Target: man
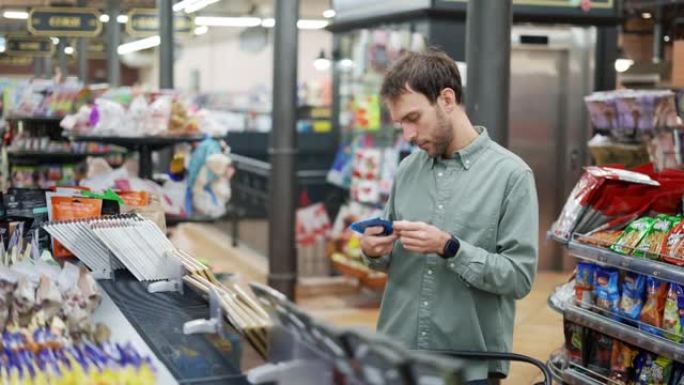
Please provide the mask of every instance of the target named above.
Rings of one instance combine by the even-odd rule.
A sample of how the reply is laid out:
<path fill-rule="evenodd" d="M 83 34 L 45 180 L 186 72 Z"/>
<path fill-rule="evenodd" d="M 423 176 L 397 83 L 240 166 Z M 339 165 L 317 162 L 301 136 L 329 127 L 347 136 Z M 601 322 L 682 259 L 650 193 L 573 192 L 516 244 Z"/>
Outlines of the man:
<path fill-rule="evenodd" d="M 388 272 L 388 282 L 383 298 L 377 330 L 415 349 L 505 352 L 511 350 L 516 300 L 529 294 L 536 271 L 538 243 L 538 203 L 532 171 L 520 158 L 491 140 L 484 127 L 473 127 L 464 111 L 460 73 L 454 61 L 441 51 L 431 50 L 424 53 L 407 53 L 391 68 L 383 81 L 381 95 L 388 107 L 392 120 L 400 125 L 405 139 L 417 145 L 423 151 L 416 151 L 400 163 L 384 215 L 393 222 L 394 233 L 383 237 L 381 227 L 368 228 L 361 239 L 361 248 L 370 267 Z M 469 384 L 487 384 L 489 379 L 505 377 L 509 368 L 508 362 L 484 362 L 468 361 L 465 377 Z"/>

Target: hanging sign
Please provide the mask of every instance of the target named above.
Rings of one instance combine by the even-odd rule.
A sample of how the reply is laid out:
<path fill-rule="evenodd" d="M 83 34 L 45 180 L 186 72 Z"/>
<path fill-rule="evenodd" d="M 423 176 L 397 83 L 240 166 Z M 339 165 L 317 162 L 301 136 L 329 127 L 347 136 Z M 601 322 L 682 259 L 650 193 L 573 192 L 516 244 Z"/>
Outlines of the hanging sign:
<path fill-rule="evenodd" d="M 0 65 L 19 66 L 27 66 L 31 64 L 33 59 L 27 56 L 16 56 L 4 55 L 0 55 Z"/>
<path fill-rule="evenodd" d="M 131 36 L 140 37 L 158 35 L 160 26 L 157 9 L 149 9 L 137 8 L 131 10 L 128 14 L 128 20 L 126 24 L 126 32 Z M 179 34 L 191 34 L 193 30 L 194 25 L 192 17 L 186 14 L 180 13 L 174 13 L 174 33 Z"/>
<path fill-rule="evenodd" d="M 6 47 L 6 53 L 13 56 L 20 56 L 45 57 L 52 56 L 54 50 L 54 46 L 51 40 L 46 37 L 24 36 L 7 36 Z"/>
<path fill-rule="evenodd" d="M 99 35 L 102 30 L 102 23 L 99 18 L 100 14 L 97 9 L 91 8 L 65 7 L 39 7 L 31 9 L 27 23 L 27 27 L 31 34 L 41 36 L 91 37 L 95 37 Z"/>

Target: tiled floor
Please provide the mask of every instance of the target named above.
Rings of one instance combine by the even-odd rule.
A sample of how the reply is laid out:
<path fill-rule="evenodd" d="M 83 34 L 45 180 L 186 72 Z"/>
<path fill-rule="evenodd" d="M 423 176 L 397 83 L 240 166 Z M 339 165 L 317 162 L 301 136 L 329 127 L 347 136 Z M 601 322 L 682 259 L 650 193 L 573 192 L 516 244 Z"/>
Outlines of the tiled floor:
<path fill-rule="evenodd" d="M 538 275 L 531 293 L 517 304 L 513 352 L 534 357 L 545 362 L 551 352 L 560 347 L 563 341 L 562 316 L 549 308 L 546 302 L 549 294 L 555 286 L 566 281 L 569 273 L 560 273 L 543 272 Z M 236 273 L 243 281 L 252 281 L 265 282 L 267 265 L 265 257 L 244 246 L 233 248 L 224 227 L 188 224 L 178 227 L 174 233 L 173 239 L 177 246 L 210 263 L 216 271 Z M 378 314 L 379 293 L 352 290 L 351 295 L 334 295 L 306 296 L 298 299 L 298 305 L 317 318 L 339 326 L 359 328 L 374 329 Z M 509 378 L 503 382 L 507 385 L 529 385 L 541 380 L 541 373 L 535 368 L 526 364 L 513 364 Z"/>

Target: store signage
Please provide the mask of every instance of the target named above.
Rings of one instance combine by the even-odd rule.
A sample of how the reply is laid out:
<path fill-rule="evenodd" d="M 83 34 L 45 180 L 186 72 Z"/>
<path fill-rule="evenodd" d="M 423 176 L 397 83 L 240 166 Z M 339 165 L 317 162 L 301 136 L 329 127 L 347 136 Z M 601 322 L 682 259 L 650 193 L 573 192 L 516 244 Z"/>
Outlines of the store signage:
<path fill-rule="evenodd" d="M 24 36 L 7 36 L 6 49 L 6 53 L 13 56 L 38 56 L 47 57 L 52 55 L 54 51 L 54 46 L 51 40 L 46 37 Z"/>
<path fill-rule="evenodd" d="M 129 35 L 138 37 L 158 35 L 160 26 L 158 12 L 156 9 L 145 9 L 140 8 L 132 9 L 128 14 L 128 20 L 126 24 L 126 31 Z M 174 15 L 174 32 L 177 34 L 192 34 L 194 24 L 191 16 L 180 13 Z"/>
<path fill-rule="evenodd" d="M 106 45 L 104 41 L 98 40 L 92 40 L 88 42 L 87 53 L 88 57 L 95 58 L 106 58 Z"/>
<path fill-rule="evenodd" d="M 34 35 L 43 36 L 91 37 L 98 36 L 102 30 L 102 23 L 99 19 L 100 14 L 96 9 L 88 8 L 66 7 L 41 7 L 31 9 L 27 23 L 28 30 Z"/>
<path fill-rule="evenodd" d="M 26 66 L 31 64 L 33 59 L 31 57 L 25 56 L 0 55 L 0 65 L 21 66 Z"/>
<path fill-rule="evenodd" d="M 555 7 L 578 8 L 584 5 L 581 3 L 587 3 L 589 9 L 596 8 L 613 8 L 615 0 L 588 0 L 590 1 L 582 0 L 513 0 L 513 5 L 530 6 Z M 468 0 L 440 0 L 444 2 L 462 2 L 467 3 Z"/>

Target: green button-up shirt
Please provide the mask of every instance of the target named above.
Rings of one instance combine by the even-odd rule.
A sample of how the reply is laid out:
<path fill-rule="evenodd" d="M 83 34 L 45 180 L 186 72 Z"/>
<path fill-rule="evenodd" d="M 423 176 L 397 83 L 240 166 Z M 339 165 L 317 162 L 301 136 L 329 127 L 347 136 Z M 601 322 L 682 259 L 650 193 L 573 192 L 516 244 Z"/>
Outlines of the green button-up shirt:
<path fill-rule="evenodd" d="M 386 219 L 395 220 L 424 221 L 456 236 L 461 246 L 456 256 L 446 260 L 435 254 L 420 254 L 408 251 L 397 241 L 390 255 L 365 260 L 371 268 L 388 272 L 388 281 L 383 297 L 377 329 L 412 349 L 429 350 L 440 349 L 504 352 L 511 351 L 515 312 L 515 300 L 529 294 L 536 271 L 538 246 L 538 202 L 532 171 L 520 158 L 491 140 L 483 127 L 476 127 L 479 135 L 473 142 L 449 159 L 431 158 L 424 150 L 413 153 L 400 163 L 385 212 Z M 467 381 L 487 378 L 488 372 L 508 374 L 508 362 L 469 362 L 465 377 Z"/>

